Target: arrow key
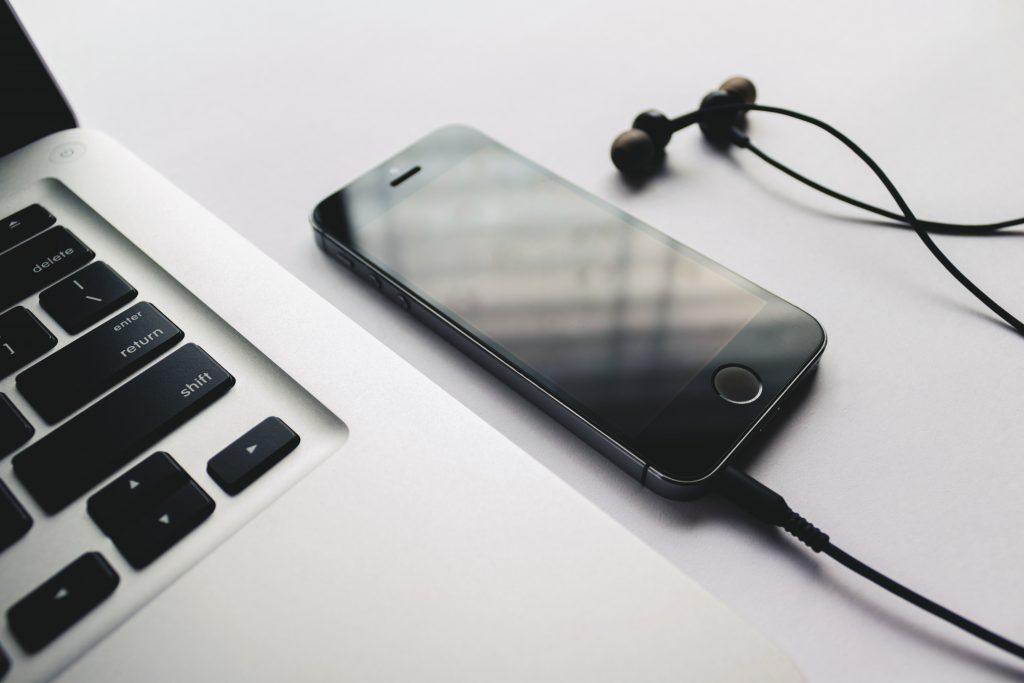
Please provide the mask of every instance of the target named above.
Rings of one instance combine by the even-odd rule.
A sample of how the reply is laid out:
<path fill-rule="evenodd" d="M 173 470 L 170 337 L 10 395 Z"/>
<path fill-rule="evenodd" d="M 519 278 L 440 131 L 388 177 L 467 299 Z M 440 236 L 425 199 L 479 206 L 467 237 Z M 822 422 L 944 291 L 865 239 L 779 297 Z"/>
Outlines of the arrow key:
<path fill-rule="evenodd" d="M 88 499 L 87 508 L 89 515 L 105 534 L 113 538 L 123 529 L 138 522 L 144 514 L 154 509 L 189 480 L 188 476 L 173 458 L 165 452 L 158 452 L 151 455 L 124 473 Z"/>
<path fill-rule="evenodd" d="M 168 550 L 208 518 L 215 508 L 215 503 L 194 481 L 190 480 L 170 495 L 151 512 L 144 515 L 135 523 L 117 530 L 111 537 L 115 545 L 128 562 L 136 569 L 142 569 Z"/>
<path fill-rule="evenodd" d="M 33 653 L 42 649 L 111 595 L 120 579 L 100 553 L 92 552 L 81 556 L 10 608 L 6 614 L 11 633 L 26 652 Z"/>
<path fill-rule="evenodd" d="M 297 447 L 301 438 L 277 417 L 269 417 L 247 432 L 208 461 L 207 472 L 227 494 L 236 495 L 247 487 Z"/>

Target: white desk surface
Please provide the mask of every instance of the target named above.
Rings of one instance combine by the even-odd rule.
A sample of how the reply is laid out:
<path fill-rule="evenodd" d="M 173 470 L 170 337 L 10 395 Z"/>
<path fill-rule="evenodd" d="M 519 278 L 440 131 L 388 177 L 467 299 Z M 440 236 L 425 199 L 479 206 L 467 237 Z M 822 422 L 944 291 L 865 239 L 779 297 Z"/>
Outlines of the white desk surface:
<path fill-rule="evenodd" d="M 686 130 L 670 145 L 668 173 L 637 193 L 622 185 L 607 158 L 608 143 L 644 108 L 682 114 L 727 76 L 741 72 L 756 80 L 762 102 L 817 114 L 856 139 L 888 170 L 919 216 L 950 220 L 994 220 L 1024 213 L 1024 136 L 1021 132 L 1024 4 L 1010 0 L 878 2 L 586 2 L 582 0 L 398 3 L 184 1 L 174 3 L 52 0 L 14 2 L 84 125 L 114 135 L 604 510 L 776 639 L 813 680 L 1006 680 L 1024 676 L 1022 665 L 905 604 L 771 530 L 758 528 L 717 499 L 675 504 L 651 494 L 446 344 L 327 260 L 314 246 L 306 216 L 319 199 L 433 128 L 454 121 L 469 123 L 810 311 L 824 324 L 831 340 L 809 394 L 749 467 L 846 549 L 922 592 L 1019 641 L 1024 639 L 1021 521 L 1024 517 L 1024 341 L 1001 325 L 944 272 L 911 233 L 863 220 L 866 215 L 812 194 L 740 150 L 724 157 L 705 146 L 696 130 Z M 889 200 L 867 170 L 836 144 L 796 123 L 754 115 L 750 133 L 761 146 L 832 186 L 885 206 Z M 1024 315 L 1024 235 L 939 238 L 967 273 L 1018 316 Z"/>

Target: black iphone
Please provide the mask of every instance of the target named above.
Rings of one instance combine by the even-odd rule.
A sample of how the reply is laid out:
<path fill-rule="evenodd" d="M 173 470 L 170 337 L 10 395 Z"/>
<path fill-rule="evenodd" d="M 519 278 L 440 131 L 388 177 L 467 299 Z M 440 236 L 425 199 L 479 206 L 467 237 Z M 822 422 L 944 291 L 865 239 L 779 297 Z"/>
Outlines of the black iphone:
<path fill-rule="evenodd" d="M 776 411 L 789 391 L 816 363 L 825 347 L 825 334 L 816 320 L 803 311 L 470 128 L 450 125 L 429 135 L 324 200 L 313 210 L 312 221 L 318 243 L 325 251 L 476 360 L 651 489 L 672 499 L 696 496 L 750 434 Z"/>

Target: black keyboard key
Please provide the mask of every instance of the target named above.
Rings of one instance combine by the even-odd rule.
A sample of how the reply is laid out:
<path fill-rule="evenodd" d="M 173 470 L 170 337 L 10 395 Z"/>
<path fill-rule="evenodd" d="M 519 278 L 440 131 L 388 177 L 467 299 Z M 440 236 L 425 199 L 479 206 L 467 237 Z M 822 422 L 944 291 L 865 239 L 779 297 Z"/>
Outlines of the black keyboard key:
<path fill-rule="evenodd" d="M 180 342 L 184 335 L 180 329 L 151 304 L 142 302 L 124 311 L 48 357 L 17 376 L 17 388 L 46 421 L 52 423 L 62 419 L 149 363 Z"/>
<path fill-rule="evenodd" d="M 30 653 L 37 652 L 50 643 L 112 594 L 119 582 L 119 577 L 103 557 L 96 551 L 81 556 L 9 609 L 7 613 L 8 624 L 12 633 L 23 649 Z"/>
<path fill-rule="evenodd" d="M 53 348 L 58 343 L 56 339 L 31 312 L 21 306 L 0 315 L 0 379 L 21 368 Z"/>
<path fill-rule="evenodd" d="M 57 226 L 0 255 L 0 311 L 58 281 L 92 260 L 94 253 L 64 228 Z"/>
<path fill-rule="evenodd" d="M 13 457 L 14 472 L 40 506 L 50 514 L 60 510 L 224 394 L 233 386 L 235 379 L 197 345 L 187 344 Z"/>
<path fill-rule="evenodd" d="M 33 524 L 32 520 L 21 504 L 17 501 L 7 486 L 0 480 L 0 552 L 9 547 L 26 534 Z"/>
<path fill-rule="evenodd" d="M 269 417 L 210 459 L 207 466 L 208 473 L 227 494 L 234 495 L 242 491 L 298 446 L 301 438 L 277 417 Z"/>
<path fill-rule="evenodd" d="M 87 510 L 94 521 L 107 536 L 114 537 L 120 530 L 137 522 L 143 514 L 152 510 L 191 479 L 167 453 L 157 452 L 143 460 L 88 499 Z"/>
<path fill-rule="evenodd" d="M 57 220 L 47 210 L 38 204 L 34 204 L 0 220 L 0 252 L 5 250 L 35 235 L 54 224 Z"/>
<path fill-rule="evenodd" d="M 36 431 L 17 409 L 6 395 L 0 393 L 0 459 L 6 456 L 28 441 Z"/>
<path fill-rule="evenodd" d="M 208 518 L 216 507 L 213 501 L 194 481 L 190 480 L 149 513 L 144 515 L 137 523 L 120 531 L 112 540 L 127 561 L 136 569 L 142 569 L 169 549 Z"/>
<path fill-rule="evenodd" d="M 137 296 L 137 291 L 105 263 L 98 262 L 89 265 L 73 275 L 42 292 L 39 298 L 41 307 L 62 326 L 68 334 L 77 334 L 132 300 Z"/>

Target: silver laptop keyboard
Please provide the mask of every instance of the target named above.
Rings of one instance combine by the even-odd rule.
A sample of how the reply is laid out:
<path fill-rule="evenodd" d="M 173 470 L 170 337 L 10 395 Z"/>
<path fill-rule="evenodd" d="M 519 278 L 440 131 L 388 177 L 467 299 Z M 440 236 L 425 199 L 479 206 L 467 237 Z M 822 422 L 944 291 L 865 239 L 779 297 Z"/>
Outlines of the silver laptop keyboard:
<path fill-rule="evenodd" d="M 7 618 L 0 648 L 0 679 L 12 663 L 5 647 L 30 663 L 32 676 L 57 670 L 151 597 L 344 442 L 345 426 L 191 294 L 67 190 L 53 182 L 35 192 L 47 200 L 26 205 L 0 220 L 0 606 Z M 31 662 L 33 653 L 62 649 L 44 665 Z M 299 446 L 306 431 L 316 435 L 314 447 Z M 118 603 L 88 625 L 92 613 L 104 611 L 108 603 Z M 261 479 L 270 470 L 283 475 Z"/>

